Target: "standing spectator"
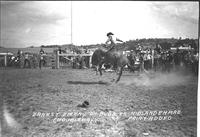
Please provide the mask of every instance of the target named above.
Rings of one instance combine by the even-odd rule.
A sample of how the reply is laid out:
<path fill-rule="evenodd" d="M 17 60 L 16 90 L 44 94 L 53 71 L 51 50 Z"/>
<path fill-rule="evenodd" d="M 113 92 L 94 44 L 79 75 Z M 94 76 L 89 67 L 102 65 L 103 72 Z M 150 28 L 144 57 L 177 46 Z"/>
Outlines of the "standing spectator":
<path fill-rule="evenodd" d="M 46 62 L 45 61 L 44 57 L 45 53 L 43 49 L 41 48 L 40 52 L 39 53 L 40 56 L 39 67 L 41 70 L 42 64 L 44 66 Z"/>
<path fill-rule="evenodd" d="M 21 56 L 21 52 L 22 51 L 18 50 L 17 55 L 18 58 L 22 57 Z"/>
<path fill-rule="evenodd" d="M 22 66 L 22 60 L 21 62 L 22 58 L 22 51 L 20 50 L 18 50 L 17 55 L 17 63 L 18 61 L 17 66 L 21 68 Z"/>
<path fill-rule="evenodd" d="M 138 55 L 139 62 L 140 66 L 139 64 L 139 70 L 140 72 L 144 72 L 144 55 L 141 53 L 137 53 Z"/>
<path fill-rule="evenodd" d="M 148 69 L 148 62 L 147 53 L 145 53 L 143 57 L 144 65 L 144 67 L 147 71 Z"/>
<path fill-rule="evenodd" d="M 189 68 L 194 74 L 198 76 L 198 53 L 194 54 L 196 53 L 192 51 L 190 54 L 189 59 L 189 64 L 190 64 Z"/>
<path fill-rule="evenodd" d="M 37 55 L 35 54 L 33 54 L 32 59 L 32 64 L 33 68 L 36 68 L 37 66 Z"/>
<path fill-rule="evenodd" d="M 22 68 L 26 68 L 27 65 L 28 63 L 28 67 L 27 68 L 32 68 L 31 67 L 29 59 L 29 57 L 28 53 L 25 53 L 25 54 L 24 67 Z"/>
<path fill-rule="evenodd" d="M 72 68 L 76 69 L 77 67 L 77 61 L 76 57 L 72 57 Z"/>
<path fill-rule="evenodd" d="M 181 61 L 181 57 L 180 50 L 177 48 L 176 52 L 173 54 L 173 56 L 175 68 L 177 71 L 179 69 Z"/>
<path fill-rule="evenodd" d="M 144 63 L 144 67 L 147 71 L 148 70 L 151 68 L 151 57 L 150 53 L 146 52 L 143 57 Z"/>
<path fill-rule="evenodd" d="M 199 55 L 197 51 L 196 54 L 194 56 L 194 72 L 198 77 L 198 73 L 199 67 L 198 69 L 199 65 Z"/>
<path fill-rule="evenodd" d="M 85 63 L 85 67 L 89 67 L 90 65 L 89 66 L 89 61 L 90 57 L 89 56 L 85 56 L 84 59 Z M 86 46 L 85 53 L 85 54 L 89 54 L 88 46 L 87 48 Z"/>
<path fill-rule="evenodd" d="M 156 44 L 156 48 L 154 50 L 159 54 L 160 54 L 162 49 L 160 45 L 158 44 Z"/>
<path fill-rule="evenodd" d="M 40 54 L 44 54 L 45 53 L 42 47 L 40 50 Z"/>
<path fill-rule="evenodd" d="M 166 71 L 169 72 L 170 72 L 172 67 L 173 67 L 173 59 L 172 52 L 171 51 L 167 51 L 166 56 Z"/>
<path fill-rule="evenodd" d="M 85 52 L 87 55 L 88 53 L 88 47 L 86 47 Z"/>
<path fill-rule="evenodd" d="M 136 52 L 139 53 L 142 51 L 142 46 L 138 43 L 137 47 L 136 48 Z"/>
<path fill-rule="evenodd" d="M 60 46 L 58 50 L 59 52 L 60 55 L 62 52 L 62 50 Z"/>
<path fill-rule="evenodd" d="M 86 65 L 86 58 L 82 56 L 81 59 L 81 64 L 80 62 L 81 66 L 81 69 L 86 69 L 87 68 Z"/>
<path fill-rule="evenodd" d="M 130 54 L 127 55 L 128 60 L 129 58 L 130 65 L 134 68 L 136 58 L 135 60 L 135 54 L 133 50 L 131 50 Z M 130 72 L 134 72 L 134 70 L 130 69 Z"/>

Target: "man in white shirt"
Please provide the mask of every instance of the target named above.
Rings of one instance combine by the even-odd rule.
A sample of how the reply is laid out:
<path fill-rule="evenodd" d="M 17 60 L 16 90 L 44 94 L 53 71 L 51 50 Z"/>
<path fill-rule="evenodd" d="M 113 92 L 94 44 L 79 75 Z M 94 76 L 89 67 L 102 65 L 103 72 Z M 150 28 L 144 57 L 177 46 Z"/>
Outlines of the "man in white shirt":
<path fill-rule="evenodd" d="M 39 53 L 40 58 L 39 65 L 40 70 L 43 64 L 43 66 L 44 66 L 46 62 L 44 58 L 45 53 L 43 49 L 41 48 L 40 52 Z"/>

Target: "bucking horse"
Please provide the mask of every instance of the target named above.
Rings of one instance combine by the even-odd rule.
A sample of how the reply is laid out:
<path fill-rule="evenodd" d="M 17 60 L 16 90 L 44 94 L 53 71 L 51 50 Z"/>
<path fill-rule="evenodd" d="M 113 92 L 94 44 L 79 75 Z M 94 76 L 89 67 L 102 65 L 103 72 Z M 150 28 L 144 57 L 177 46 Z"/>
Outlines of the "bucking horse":
<path fill-rule="evenodd" d="M 134 67 L 132 66 L 131 65 L 129 60 L 125 54 L 124 56 L 122 51 L 115 51 L 117 50 L 112 51 L 108 51 L 98 48 L 100 49 L 95 50 L 92 56 L 92 65 L 96 67 L 96 74 L 98 74 L 98 70 L 100 74 L 102 77 L 102 65 L 105 64 L 110 64 L 114 66 L 116 66 L 119 71 L 118 72 L 118 77 L 116 81 L 115 81 L 116 83 L 120 80 L 123 70 L 126 65 L 131 69 L 134 71 Z"/>

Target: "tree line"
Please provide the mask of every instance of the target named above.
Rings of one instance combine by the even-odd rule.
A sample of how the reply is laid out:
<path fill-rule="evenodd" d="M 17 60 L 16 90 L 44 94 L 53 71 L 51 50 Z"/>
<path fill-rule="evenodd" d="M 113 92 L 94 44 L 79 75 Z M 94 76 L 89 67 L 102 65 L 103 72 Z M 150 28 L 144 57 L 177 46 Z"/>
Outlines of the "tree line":
<path fill-rule="evenodd" d="M 128 50 L 135 50 L 138 45 L 139 44 L 145 48 L 146 47 L 153 48 L 158 44 L 164 49 L 170 49 L 171 47 L 190 46 L 192 47 L 190 48 L 194 48 L 195 51 L 199 51 L 199 46 L 198 39 L 191 39 L 187 38 L 183 39 L 180 37 L 179 39 L 171 38 L 151 38 L 145 39 L 147 38 L 131 40 L 127 41 L 123 44 L 119 44 L 118 47 L 119 49 Z M 76 49 L 77 51 L 77 47 L 86 48 L 98 48 L 104 46 L 104 43 L 102 43 L 100 44 L 85 45 L 77 46 L 72 44 L 56 45 L 42 45 L 39 47 L 44 48 L 56 48 L 56 47 Z"/>

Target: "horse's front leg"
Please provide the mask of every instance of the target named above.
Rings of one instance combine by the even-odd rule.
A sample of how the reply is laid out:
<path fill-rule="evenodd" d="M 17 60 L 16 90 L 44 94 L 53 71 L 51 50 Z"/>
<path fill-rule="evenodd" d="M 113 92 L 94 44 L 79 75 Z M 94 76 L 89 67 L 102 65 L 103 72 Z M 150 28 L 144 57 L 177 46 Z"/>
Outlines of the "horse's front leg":
<path fill-rule="evenodd" d="M 98 70 L 100 74 L 101 77 L 102 75 L 102 65 L 104 64 L 100 64 L 98 68 Z"/>
<path fill-rule="evenodd" d="M 96 75 L 98 75 L 99 66 L 98 65 L 95 67 Z"/>

